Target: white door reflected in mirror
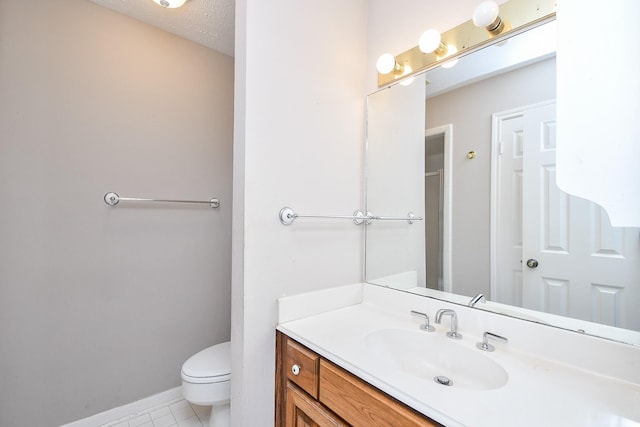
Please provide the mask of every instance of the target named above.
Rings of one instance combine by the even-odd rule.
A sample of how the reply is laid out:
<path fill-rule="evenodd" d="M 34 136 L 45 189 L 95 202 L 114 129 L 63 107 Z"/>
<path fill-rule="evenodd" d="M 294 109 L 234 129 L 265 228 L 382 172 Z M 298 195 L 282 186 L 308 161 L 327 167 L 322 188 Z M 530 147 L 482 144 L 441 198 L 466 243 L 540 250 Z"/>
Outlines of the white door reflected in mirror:
<path fill-rule="evenodd" d="M 640 298 L 640 287 L 630 285 L 640 282 L 640 248 L 634 238 L 638 233 L 639 229 L 612 227 L 604 210 L 590 201 L 563 193 L 556 185 L 556 119 L 555 102 L 548 102 L 493 115 L 492 138 L 494 170 L 492 218 L 493 229 L 492 244 L 492 297 L 494 301 L 549 313 L 621 327 L 640 330 L 640 313 L 632 307 Z"/>

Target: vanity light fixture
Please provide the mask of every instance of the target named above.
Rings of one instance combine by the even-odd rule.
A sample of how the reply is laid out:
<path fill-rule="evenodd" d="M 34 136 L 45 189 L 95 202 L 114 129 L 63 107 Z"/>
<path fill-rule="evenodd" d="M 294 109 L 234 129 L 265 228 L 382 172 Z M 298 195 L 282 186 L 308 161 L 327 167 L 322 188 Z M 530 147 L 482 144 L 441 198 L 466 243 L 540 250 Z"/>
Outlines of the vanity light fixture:
<path fill-rule="evenodd" d="M 428 29 L 420 36 L 418 44 L 420 50 L 424 53 L 435 53 L 439 57 L 443 57 L 447 55 L 448 51 L 448 47 L 441 40 L 441 36 L 440 32 L 434 29 Z"/>
<path fill-rule="evenodd" d="M 387 74 L 392 73 L 396 76 L 403 75 L 405 70 L 403 65 L 397 63 L 393 55 L 389 53 L 381 54 L 376 63 L 376 68 L 379 73 L 384 75 Z"/>
<path fill-rule="evenodd" d="M 440 34 L 435 30 L 427 30 L 420 38 L 419 45 L 412 48 L 395 56 L 388 54 L 381 56 L 377 63 L 378 77 L 378 88 L 398 83 L 400 79 L 406 80 L 416 74 L 439 66 L 446 68 L 453 66 L 461 55 L 472 52 L 492 43 L 494 38 L 506 39 L 507 36 L 515 31 L 523 31 L 554 19 L 556 14 L 556 0 L 508 0 L 499 6 L 495 1 L 482 1 L 476 8 L 473 14 L 473 18 Z"/>
<path fill-rule="evenodd" d="M 153 0 L 155 3 L 165 8 L 177 8 L 182 6 L 188 0 Z"/>
<path fill-rule="evenodd" d="M 490 1 L 484 1 L 475 8 L 472 16 L 472 20 L 475 26 L 479 27 L 483 27 L 492 35 L 498 35 L 505 29 L 505 25 L 499 14 L 499 7 L 497 3 Z"/>

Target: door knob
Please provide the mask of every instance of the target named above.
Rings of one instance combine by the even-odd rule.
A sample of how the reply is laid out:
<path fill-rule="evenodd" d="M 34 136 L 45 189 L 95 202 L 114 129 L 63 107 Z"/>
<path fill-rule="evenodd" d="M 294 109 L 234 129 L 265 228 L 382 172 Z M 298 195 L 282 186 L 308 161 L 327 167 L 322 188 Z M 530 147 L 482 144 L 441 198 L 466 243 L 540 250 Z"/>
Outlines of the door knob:
<path fill-rule="evenodd" d="M 537 260 L 533 259 L 528 259 L 526 263 L 527 267 L 534 269 L 538 267 L 539 264 Z"/>

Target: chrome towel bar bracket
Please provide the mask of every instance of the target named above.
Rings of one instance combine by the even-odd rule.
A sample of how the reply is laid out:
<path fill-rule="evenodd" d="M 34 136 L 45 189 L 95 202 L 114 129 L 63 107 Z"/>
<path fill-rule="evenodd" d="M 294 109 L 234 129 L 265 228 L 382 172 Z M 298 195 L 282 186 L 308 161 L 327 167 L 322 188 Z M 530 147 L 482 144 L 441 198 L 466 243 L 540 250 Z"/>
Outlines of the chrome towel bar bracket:
<path fill-rule="evenodd" d="M 361 210 L 357 210 L 350 216 L 342 216 L 320 215 L 302 215 L 295 213 L 290 207 L 285 207 L 280 210 L 279 214 L 280 222 L 284 225 L 289 225 L 293 223 L 296 218 L 312 218 L 335 219 L 349 219 L 353 220 L 354 224 L 359 225 L 366 221 L 371 221 Z"/>
<path fill-rule="evenodd" d="M 104 200 L 107 205 L 111 206 L 115 206 L 121 201 L 130 202 L 151 202 L 174 203 L 204 204 L 208 204 L 212 208 L 218 208 L 220 205 L 220 201 L 216 198 L 212 198 L 207 201 L 184 200 L 164 199 L 137 198 L 129 197 L 120 197 L 117 193 L 113 192 L 109 192 L 104 195 Z"/>
<path fill-rule="evenodd" d="M 296 218 L 311 218 L 334 219 L 348 219 L 353 220 L 354 224 L 359 225 L 364 224 L 368 225 L 373 221 L 405 221 L 409 224 L 413 224 L 414 222 L 423 220 L 423 218 L 415 216 L 411 211 L 404 217 L 391 217 L 377 216 L 368 211 L 366 214 L 359 210 L 356 210 L 351 216 L 331 215 L 302 215 L 295 213 L 291 207 L 283 207 L 279 213 L 279 218 L 282 225 L 291 225 Z"/>
<path fill-rule="evenodd" d="M 392 217 L 378 216 L 373 214 L 369 211 L 367 211 L 367 218 L 370 218 L 371 220 L 384 221 L 405 221 L 409 224 L 413 224 L 415 220 L 416 221 L 421 221 L 424 219 L 421 217 L 417 217 L 414 213 L 410 212 L 404 217 Z"/>

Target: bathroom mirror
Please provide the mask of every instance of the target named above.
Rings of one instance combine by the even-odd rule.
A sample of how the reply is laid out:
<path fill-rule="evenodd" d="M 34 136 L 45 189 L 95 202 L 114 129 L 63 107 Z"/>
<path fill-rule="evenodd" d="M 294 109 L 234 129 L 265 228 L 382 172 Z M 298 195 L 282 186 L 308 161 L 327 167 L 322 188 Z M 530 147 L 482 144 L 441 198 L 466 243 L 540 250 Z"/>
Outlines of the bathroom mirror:
<path fill-rule="evenodd" d="M 405 215 L 412 211 L 421 221 L 374 222 L 366 227 L 365 281 L 371 283 L 466 305 L 478 294 L 486 296 L 473 307 L 640 346 L 640 313 L 632 305 L 640 300 L 640 229 L 611 227 L 605 210 L 590 202 L 561 192 L 555 184 L 555 20 L 470 54 L 419 75 L 409 84 L 397 84 L 367 96 L 366 198 L 367 210 L 377 215 Z"/>

